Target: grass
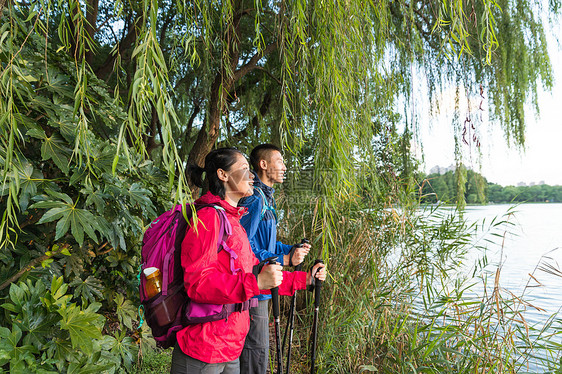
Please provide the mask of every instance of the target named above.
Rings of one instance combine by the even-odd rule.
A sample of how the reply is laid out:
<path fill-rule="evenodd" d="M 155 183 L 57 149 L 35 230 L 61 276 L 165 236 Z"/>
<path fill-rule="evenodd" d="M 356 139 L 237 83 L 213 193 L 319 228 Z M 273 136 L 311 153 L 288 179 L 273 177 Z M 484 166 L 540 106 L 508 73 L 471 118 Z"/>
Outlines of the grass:
<path fill-rule="evenodd" d="M 169 348 L 171 349 L 163 350 L 159 349 L 151 351 L 146 354 L 142 356 L 142 358 L 134 367 L 132 372 L 135 374 L 166 374 L 170 373 L 171 363 L 172 354 L 173 348 Z"/>

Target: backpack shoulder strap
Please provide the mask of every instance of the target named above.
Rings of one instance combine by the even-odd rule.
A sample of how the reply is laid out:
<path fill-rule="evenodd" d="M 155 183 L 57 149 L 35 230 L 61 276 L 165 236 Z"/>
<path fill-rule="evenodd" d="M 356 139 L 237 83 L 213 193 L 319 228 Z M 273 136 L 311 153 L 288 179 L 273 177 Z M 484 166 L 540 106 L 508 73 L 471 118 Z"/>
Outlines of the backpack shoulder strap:
<path fill-rule="evenodd" d="M 220 251 L 221 242 L 225 241 L 232 233 L 232 227 L 226 216 L 224 208 L 218 205 L 211 205 L 217 212 L 219 219 L 219 230 L 218 251 Z"/>
<path fill-rule="evenodd" d="M 260 221 L 263 220 L 266 211 L 268 210 L 272 212 L 274 216 L 276 221 L 277 221 L 276 207 L 269 205 L 268 201 L 263 191 L 260 187 L 256 187 L 254 188 L 258 191 L 261 196 L 263 200 L 263 206 L 260 215 Z"/>
<path fill-rule="evenodd" d="M 222 249 L 229 254 L 230 260 L 230 269 L 233 275 L 241 271 L 241 268 L 236 268 L 234 262 L 239 256 L 227 245 L 226 241 L 228 237 L 232 234 L 232 227 L 226 216 L 225 209 L 218 205 L 213 205 L 218 214 L 219 218 L 219 230 L 217 244 L 217 250 L 219 253 Z"/>
<path fill-rule="evenodd" d="M 233 275 L 238 272 L 242 270 L 235 268 L 234 262 L 239 256 L 227 245 L 226 241 L 228 237 L 232 234 L 232 227 L 226 215 L 224 208 L 219 205 L 215 204 L 196 205 L 196 211 L 206 207 L 214 208 L 218 215 L 219 221 L 219 228 L 217 238 L 217 252 L 224 250 L 229 254 L 230 258 L 230 269 Z"/>
<path fill-rule="evenodd" d="M 268 203 L 266 197 L 264 193 L 260 187 L 255 187 L 255 188 L 261 196 L 263 201 L 262 209 L 260 213 L 260 221 L 262 220 L 265 214 L 266 209 L 267 211 Z"/>

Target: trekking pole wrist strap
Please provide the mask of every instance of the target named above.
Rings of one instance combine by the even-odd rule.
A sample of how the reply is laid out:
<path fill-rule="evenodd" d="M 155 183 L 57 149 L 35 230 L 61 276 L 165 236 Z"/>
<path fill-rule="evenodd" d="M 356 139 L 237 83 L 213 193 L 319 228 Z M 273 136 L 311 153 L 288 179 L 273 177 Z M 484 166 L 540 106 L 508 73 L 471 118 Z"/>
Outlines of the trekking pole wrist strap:
<path fill-rule="evenodd" d="M 298 245 L 293 245 L 289 253 L 289 261 L 288 266 L 296 266 L 293 263 L 293 256 L 295 251 L 300 245 L 296 244 Z"/>
<path fill-rule="evenodd" d="M 296 250 L 297 249 L 302 247 L 303 245 L 304 244 L 301 243 L 293 245 L 289 253 L 289 262 L 288 266 L 292 266 L 293 267 L 301 265 L 295 265 L 293 262 L 293 256 Z"/>
<path fill-rule="evenodd" d="M 275 264 L 275 261 L 278 259 L 276 258 L 278 257 L 274 256 L 261 261 L 259 264 L 253 266 L 252 271 L 252 272 L 256 278 L 256 282 L 257 281 L 259 273 L 261 272 L 264 266 L 272 262 L 273 260 Z"/>
<path fill-rule="evenodd" d="M 317 281 L 316 274 L 319 270 L 319 268 L 313 275 L 313 268 L 319 263 L 323 263 L 323 261 L 318 259 L 317 259 L 311 267 L 309 271 L 309 272 L 311 276 L 311 284 L 307 286 L 307 290 L 311 292 L 313 292 L 314 291 L 316 286 L 320 286 L 322 283 L 322 281 L 318 280 Z"/>

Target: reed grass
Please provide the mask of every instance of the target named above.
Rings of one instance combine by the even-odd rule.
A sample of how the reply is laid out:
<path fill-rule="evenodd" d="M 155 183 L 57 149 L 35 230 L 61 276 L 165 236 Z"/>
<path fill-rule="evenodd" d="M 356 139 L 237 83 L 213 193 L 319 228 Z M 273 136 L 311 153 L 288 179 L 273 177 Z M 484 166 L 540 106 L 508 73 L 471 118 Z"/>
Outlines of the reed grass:
<path fill-rule="evenodd" d="M 561 320 L 553 315 L 541 326 L 532 326 L 525 320 L 525 310 L 538 308 L 527 301 L 525 294 L 515 295 L 500 284 L 501 264 L 488 263 L 487 252 L 493 247 L 503 249 L 506 235 L 512 232 L 514 211 L 490 221 L 469 225 L 457 211 L 432 207 L 411 210 L 389 206 L 381 210 L 373 211 L 366 210 L 334 212 L 339 219 L 335 243 L 329 250 L 313 248 L 314 253 L 329 253 L 329 279 L 323 290 L 317 364 L 319 373 L 495 373 L 560 372 Z M 300 297 L 292 373 L 307 373 L 312 296 L 304 293 Z M 301 216 L 289 229 L 295 233 L 304 221 L 315 222 L 314 210 L 309 209 L 310 215 Z M 558 275 L 562 272 L 552 264 L 544 263 L 536 268 Z M 481 253 L 473 264 L 466 266 L 468 251 Z M 472 291 L 478 284 L 485 292 L 479 295 Z M 308 234 L 313 237 L 322 234 L 311 227 Z"/>

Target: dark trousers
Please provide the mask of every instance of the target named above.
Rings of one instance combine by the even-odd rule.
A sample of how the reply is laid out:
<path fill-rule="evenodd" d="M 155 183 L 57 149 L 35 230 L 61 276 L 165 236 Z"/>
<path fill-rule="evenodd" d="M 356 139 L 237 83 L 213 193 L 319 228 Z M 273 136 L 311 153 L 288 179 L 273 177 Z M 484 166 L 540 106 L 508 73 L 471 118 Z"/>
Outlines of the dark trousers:
<path fill-rule="evenodd" d="M 268 366 L 269 350 L 269 316 L 268 309 L 269 300 L 260 300 L 258 307 L 250 309 L 250 329 L 245 341 L 245 344 L 240 359 L 240 372 L 244 374 L 265 374 Z"/>
<path fill-rule="evenodd" d="M 183 353 L 177 342 L 173 350 L 172 359 L 171 374 L 241 374 L 240 368 L 239 359 L 225 363 L 211 364 L 195 359 Z"/>

